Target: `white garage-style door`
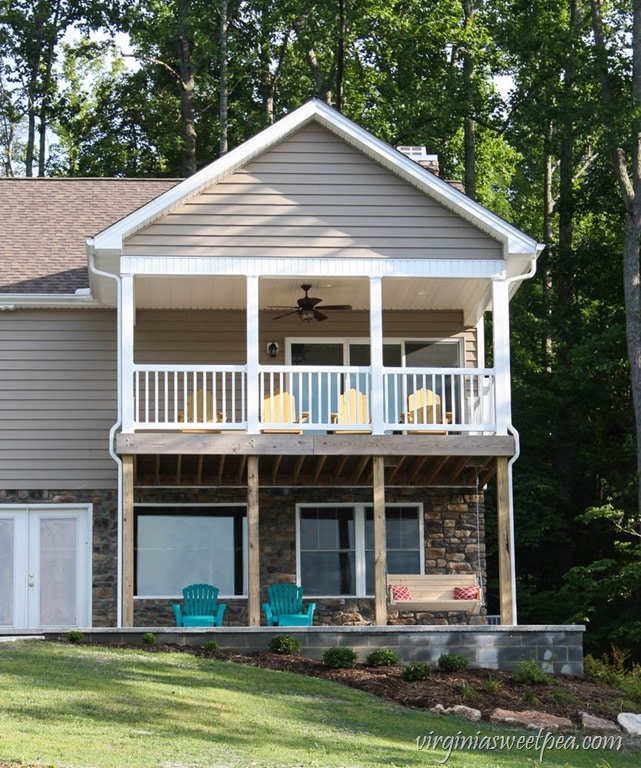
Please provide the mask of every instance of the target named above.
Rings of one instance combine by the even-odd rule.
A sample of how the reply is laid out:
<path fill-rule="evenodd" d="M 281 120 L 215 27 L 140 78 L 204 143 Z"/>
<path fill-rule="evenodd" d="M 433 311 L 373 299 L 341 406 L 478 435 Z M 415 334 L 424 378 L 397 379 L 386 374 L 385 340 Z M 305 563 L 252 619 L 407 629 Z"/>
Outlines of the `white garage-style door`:
<path fill-rule="evenodd" d="M 91 509 L 85 505 L 52 505 L 4 506 L 0 507 L 0 630 L 11 629 L 51 630 L 90 626 L 91 612 Z"/>

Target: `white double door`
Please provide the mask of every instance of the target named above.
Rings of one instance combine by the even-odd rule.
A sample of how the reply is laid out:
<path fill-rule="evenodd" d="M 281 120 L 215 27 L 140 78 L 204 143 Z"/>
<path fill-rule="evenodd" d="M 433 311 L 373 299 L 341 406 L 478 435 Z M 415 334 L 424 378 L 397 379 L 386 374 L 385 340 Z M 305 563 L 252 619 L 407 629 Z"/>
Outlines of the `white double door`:
<path fill-rule="evenodd" d="M 90 626 L 91 610 L 91 527 L 90 510 L 87 506 L 73 505 L 66 506 L 33 505 L 29 506 L 0 506 L 0 630 L 15 629 L 51 630 Z"/>

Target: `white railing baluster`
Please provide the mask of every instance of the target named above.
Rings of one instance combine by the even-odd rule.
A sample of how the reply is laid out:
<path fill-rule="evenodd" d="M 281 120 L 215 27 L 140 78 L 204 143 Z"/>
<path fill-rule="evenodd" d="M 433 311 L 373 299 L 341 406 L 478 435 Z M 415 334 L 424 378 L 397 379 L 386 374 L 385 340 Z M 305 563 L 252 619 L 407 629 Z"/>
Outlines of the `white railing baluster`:
<path fill-rule="evenodd" d="M 294 396 L 289 414 L 281 414 L 279 422 L 271 415 L 270 428 L 285 428 L 305 410 L 309 416 L 300 424 L 303 430 L 334 430 L 330 415 L 337 410 L 339 395 L 352 389 L 362 392 L 367 402 L 367 414 L 351 414 L 349 427 L 356 429 L 366 417 L 371 425 L 376 422 L 372 409 L 372 377 L 369 367 L 297 366 L 261 366 L 259 373 L 260 393 L 248 393 L 245 365 L 134 365 L 131 392 L 135 429 L 182 429 L 187 420 L 200 429 L 207 429 L 208 421 L 223 418 L 211 432 L 247 428 L 248 398 L 259 396 L 261 411 L 263 398 L 288 391 Z M 434 424 L 433 432 L 476 433 L 496 432 L 495 382 L 493 369 L 414 368 L 388 367 L 383 370 L 383 419 L 377 419 L 387 432 L 408 432 L 408 422 L 423 424 L 426 434 Z M 420 390 L 431 390 L 433 397 L 415 401 L 412 413 L 408 414 L 409 396 Z"/>

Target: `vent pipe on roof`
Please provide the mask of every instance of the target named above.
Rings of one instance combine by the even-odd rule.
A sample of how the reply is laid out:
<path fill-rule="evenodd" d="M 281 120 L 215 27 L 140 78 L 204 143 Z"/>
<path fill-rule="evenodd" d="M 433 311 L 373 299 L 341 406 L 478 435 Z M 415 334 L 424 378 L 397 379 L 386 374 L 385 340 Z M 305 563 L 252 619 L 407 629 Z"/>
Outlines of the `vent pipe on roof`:
<path fill-rule="evenodd" d="M 424 146 L 405 145 L 407 146 L 398 146 L 397 149 L 411 159 L 412 159 L 424 168 L 439 176 L 439 164 L 438 155 L 434 154 L 428 154 Z"/>

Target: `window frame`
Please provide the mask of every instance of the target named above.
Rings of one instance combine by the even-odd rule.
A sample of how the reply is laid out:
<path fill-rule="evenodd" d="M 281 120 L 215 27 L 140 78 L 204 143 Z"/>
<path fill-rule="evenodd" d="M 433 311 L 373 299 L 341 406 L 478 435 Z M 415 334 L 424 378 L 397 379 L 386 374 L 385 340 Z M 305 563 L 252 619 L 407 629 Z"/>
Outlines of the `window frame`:
<path fill-rule="evenodd" d="M 244 591 L 232 594 L 225 594 L 221 592 L 219 596 L 232 599 L 240 599 L 247 598 L 248 573 L 247 507 L 246 503 L 240 503 L 200 503 L 196 502 L 174 503 L 152 503 L 145 502 L 134 504 L 134 598 L 139 600 L 178 599 L 182 598 L 182 594 L 141 594 L 138 590 L 138 554 L 139 520 L 140 516 L 163 516 L 179 518 L 180 514 L 172 513 L 171 510 L 188 510 L 190 514 L 184 516 L 203 517 L 231 517 L 234 521 L 234 581 L 236 585 L 240 579 L 244 587 Z M 239 546 L 235 540 L 236 534 L 236 527 L 239 523 L 241 527 L 241 542 Z M 239 554 L 241 558 L 240 563 L 236 560 Z"/>
<path fill-rule="evenodd" d="M 354 532 L 354 551 L 355 557 L 354 568 L 355 594 L 342 594 L 310 593 L 309 596 L 320 599 L 363 598 L 374 598 L 375 594 L 368 594 L 366 589 L 367 577 L 366 568 L 367 564 L 366 531 L 365 523 L 367 510 L 371 510 L 374 505 L 371 501 L 350 503 L 305 502 L 296 504 L 296 576 L 298 584 L 302 584 L 301 514 L 304 509 L 315 508 L 333 508 L 349 510 L 353 510 Z M 424 506 L 422 502 L 392 502 L 384 504 L 387 518 L 387 511 L 396 508 L 415 508 L 418 520 L 418 535 L 419 573 L 424 573 L 425 557 Z"/>

